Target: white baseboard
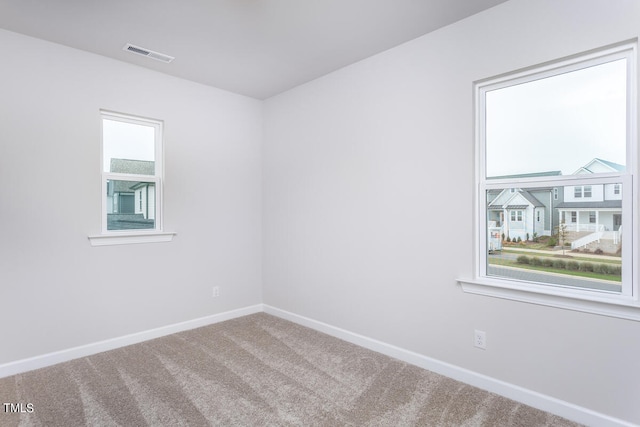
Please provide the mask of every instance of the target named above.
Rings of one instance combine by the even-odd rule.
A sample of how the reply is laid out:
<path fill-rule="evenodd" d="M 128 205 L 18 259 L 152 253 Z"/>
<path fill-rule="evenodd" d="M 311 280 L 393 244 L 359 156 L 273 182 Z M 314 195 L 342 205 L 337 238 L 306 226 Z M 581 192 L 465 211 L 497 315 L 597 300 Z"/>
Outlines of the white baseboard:
<path fill-rule="evenodd" d="M 609 427 L 639 427 L 634 424 L 546 395 L 481 374 L 407 350 L 315 320 L 264 304 L 264 312 L 327 334 L 343 340 L 451 378 L 525 404 L 557 415 L 588 426 Z"/>
<path fill-rule="evenodd" d="M 263 304 L 256 305 L 242 308 L 178 323 L 102 341 L 37 356 L 0 365 L 0 378 L 9 376 L 45 367 L 83 357 L 164 336 L 236 318 L 263 311 Z"/>

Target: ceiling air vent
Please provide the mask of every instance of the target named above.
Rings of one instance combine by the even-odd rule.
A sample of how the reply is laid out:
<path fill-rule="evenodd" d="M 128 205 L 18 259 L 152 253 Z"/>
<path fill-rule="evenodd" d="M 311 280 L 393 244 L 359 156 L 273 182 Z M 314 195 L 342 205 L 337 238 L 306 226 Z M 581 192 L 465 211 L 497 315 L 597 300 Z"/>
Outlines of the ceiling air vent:
<path fill-rule="evenodd" d="M 150 58 L 167 63 L 169 63 L 175 59 L 174 57 L 157 52 L 137 46 L 127 43 L 123 48 L 123 50 L 130 52 Z"/>

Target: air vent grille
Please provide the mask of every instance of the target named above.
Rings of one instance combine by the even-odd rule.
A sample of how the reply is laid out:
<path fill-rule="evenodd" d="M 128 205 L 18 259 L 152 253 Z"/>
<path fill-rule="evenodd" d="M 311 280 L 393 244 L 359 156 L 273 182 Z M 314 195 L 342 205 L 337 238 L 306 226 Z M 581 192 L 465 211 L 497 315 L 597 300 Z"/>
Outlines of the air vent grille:
<path fill-rule="evenodd" d="M 160 61 L 167 63 L 169 63 L 175 59 L 174 57 L 164 54 L 147 49 L 127 43 L 123 48 L 123 50 L 136 54 Z"/>

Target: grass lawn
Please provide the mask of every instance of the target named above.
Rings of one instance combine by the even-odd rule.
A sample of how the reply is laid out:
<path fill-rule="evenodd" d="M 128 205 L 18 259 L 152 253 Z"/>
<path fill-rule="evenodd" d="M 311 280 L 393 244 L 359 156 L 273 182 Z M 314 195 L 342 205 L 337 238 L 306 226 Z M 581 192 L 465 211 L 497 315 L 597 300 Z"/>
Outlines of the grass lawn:
<path fill-rule="evenodd" d="M 546 243 L 525 242 L 517 243 L 509 243 L 503 242 L 503 249 L 512 249 L 517 250 L 518 248 L 522 248 L 539 250 L 550 251 L 550 252 L 554 250 L 554 246 L 550 246 Z"/>

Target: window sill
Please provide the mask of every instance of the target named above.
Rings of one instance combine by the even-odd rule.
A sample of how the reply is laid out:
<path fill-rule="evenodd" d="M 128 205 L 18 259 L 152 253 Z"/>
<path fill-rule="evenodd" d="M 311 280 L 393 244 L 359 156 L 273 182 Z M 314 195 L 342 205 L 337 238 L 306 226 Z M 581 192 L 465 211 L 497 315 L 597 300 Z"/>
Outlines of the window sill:
<path fill-rule="evenodd" d="M 542 290 L 540 286 L 498 281 L 487 279 L 458 279 L 457 282 L 461 285 L 463 292 L 468 293 L 506 299 L 528 303 L 553 307 L 636 321 L 640 321 L 640 306 L 637 300 L 606 294 L 600 295 L 568 289 L 552 288 Z"/>
<path fill-rule="evenodd" d="M 125 233 L 98 235 L 90 236 L 88 237 L 92 246 L 105 246 L 131 244 L 150 243 L 170 242 L 176 234 L 175 232 L 154 232 L 150 233 Z"/>

